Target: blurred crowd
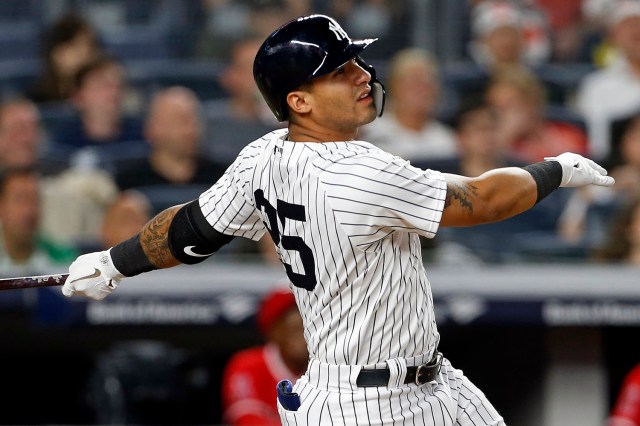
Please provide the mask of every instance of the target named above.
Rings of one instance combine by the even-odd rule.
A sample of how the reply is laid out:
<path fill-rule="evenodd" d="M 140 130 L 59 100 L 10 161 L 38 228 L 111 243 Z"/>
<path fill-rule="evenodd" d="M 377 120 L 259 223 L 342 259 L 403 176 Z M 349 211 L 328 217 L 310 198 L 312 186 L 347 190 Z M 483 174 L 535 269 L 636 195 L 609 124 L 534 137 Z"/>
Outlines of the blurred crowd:
<path fill-rule="evenodd" d="M 506 221 L 467 229 L 443 229 L 432 241 L 424 241 L 425 262 L 446 265 L 488 264 L 510 262 L 595 262 L 640 265 L 640 0 L 153 0 L 14 0 L 0 2 L 0 276 L 38 275 L 65 271 L 78 254 L 109 247 L 137 233 L 149 219 L 166 207 L 195 199 L 222 175 L 244 145 L 283 124 L 276 121 L 257 91 L 252 74 L 253 58 L 263 39 L 277 26 L 301 14 L 326 13 L 336 18 L 352 37 L 380 37 L 365 53 L 387 88 L 385 115 L 361 129 L 361 137 L 417 166 L 474 177 L 496 167 L 520 166 L 571 150 L 601 162 L 616 179 L 614 187 L 556 191 L 528 212 Z M 266 345 L 238 355 L 225 371 L 225 378 L 248 372 L 233 366 L 250 358 L 257 372 L 268 373 L 261 365 L 280 357 L 292 377 L 300 373 L 299 345 L 291 350 L 282 345 L 282 330 L 288 337 L 298 330 L 295 316 L 285 320 L 293 303 L 290 295 L 278 295 L 260 315 Z M 258 385 L 274 377 L 243 378 L 242 386 L 228 387 L 224 413 L 230 423 L 241 424 L 247 398 L 267 417 Z M 268 236 L 260 242 L 235 241 L 220 252 L 240 261 L 278 263 Z M 272 385 L 264 397 L 272 399 Z"/>
<path fill-rule="evenodd" d="M 611 262 L 640 264 L 639 202 L 640 180 L 640 0 L 457 0 L 426 2 L 422 6 L 408 0 L 134 0 L 2 1 L 0 14 L 0 275 L 40 274 L 63 269 L 76 254 L 111 245 L 137 232 L 154 214 L 171 205 L 192 200 L 218 179 L 245 144 L 280 126 L 258 94 L 252 75 L 253 58 L 263 38 L 285 21 L 307 13 L 325 13 L 336 17 L 353 37 L 380 37 L 365 58 L 375 65 L 388 93 L 385 115 L 361 130 L 361 137 L 421 167 L 474 176 L 496 167 L 519 166 L 572 150 L 602 163 L 617 180 L 615 187 L 557 191 L 529 212 L 502 223 L 467 229 L 444 230 L 432 241 L 425 242 L 425 260 L 446 264 L 545 261 Z M 269 237 L 260 243 L 235 242 L 223 250 L 231 256 L 261 262 L 275 262 Z"/>

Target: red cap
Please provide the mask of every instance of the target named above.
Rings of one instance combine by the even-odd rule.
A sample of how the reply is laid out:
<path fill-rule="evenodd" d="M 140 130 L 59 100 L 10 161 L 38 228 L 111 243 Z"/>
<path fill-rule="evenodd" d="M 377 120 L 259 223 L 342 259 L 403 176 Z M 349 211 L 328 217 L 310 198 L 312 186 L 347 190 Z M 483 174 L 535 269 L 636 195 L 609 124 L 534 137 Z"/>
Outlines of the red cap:
<path fill-rule="evenodd" d="M 257 323 L 260 330 L 263 335 L 267 334 L 275 322 L 286 312 L 290 309 L 296 307 L 295 297 L 289 288 L 278 287 L 267 294 L 262 300 L 260 304 L 257 316 Z"/>

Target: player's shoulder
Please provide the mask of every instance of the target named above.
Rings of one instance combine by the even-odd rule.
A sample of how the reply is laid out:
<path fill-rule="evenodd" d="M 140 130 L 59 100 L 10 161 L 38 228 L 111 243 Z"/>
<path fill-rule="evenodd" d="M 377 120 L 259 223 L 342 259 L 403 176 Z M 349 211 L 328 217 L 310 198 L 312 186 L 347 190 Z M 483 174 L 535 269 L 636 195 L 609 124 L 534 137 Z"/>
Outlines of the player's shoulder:
<path fill-rule="evenodd" d="M 278 129 L 274 130 L 251 142 L 244 147 L 240 152 L 239 157 L 245 156 L 249 157 L 253 156 L 258 155 L 263 152 L 269 147 L 274 145 L 277 141 L 281 141 L 285 138 L 289 131 L 285 128 L 283 129 Z"/>
<path fill-rule="evenodd" d="M 354 141 L 338 142 L 327 142 L 319 144 L 322 148 L 318 150 L 322 157 L 337 160 L 344 158 L 365 157 L 369 156 L 374 157 L 391 155 L 370 142 L 361 140 L 352 140 Z"/>
<path fill-rule="evenodd" d="M 232 166 L 236 171 L 249 169 L 257 163 L 260 162 L 262 157 L 273 151 L 273 148 L 277 141 L 281 141 L 286 137 L 287 131 L 286 129 L 276 129 L 249 143 L 239 152 Z"/>

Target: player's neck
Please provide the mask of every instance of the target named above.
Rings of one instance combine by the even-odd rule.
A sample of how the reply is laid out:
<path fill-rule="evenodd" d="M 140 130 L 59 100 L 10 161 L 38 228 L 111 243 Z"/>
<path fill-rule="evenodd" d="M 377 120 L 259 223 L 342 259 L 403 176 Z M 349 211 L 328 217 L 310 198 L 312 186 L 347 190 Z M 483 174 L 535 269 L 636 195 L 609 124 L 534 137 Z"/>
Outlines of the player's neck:
<path fill-rule="evenodd" d="M 316 128 L 312 126 L 304 125 L 305 126 L 295 123 L 290 123 L 288 127 L 289 131 L 288 140 L 296 142 L 316 142 L 320 143 L 329 142 L 347 141 L 356 139 L 357 134 L 357 129 L 349 131 L 342 131 L 333 129 L 321 128 Z"/>

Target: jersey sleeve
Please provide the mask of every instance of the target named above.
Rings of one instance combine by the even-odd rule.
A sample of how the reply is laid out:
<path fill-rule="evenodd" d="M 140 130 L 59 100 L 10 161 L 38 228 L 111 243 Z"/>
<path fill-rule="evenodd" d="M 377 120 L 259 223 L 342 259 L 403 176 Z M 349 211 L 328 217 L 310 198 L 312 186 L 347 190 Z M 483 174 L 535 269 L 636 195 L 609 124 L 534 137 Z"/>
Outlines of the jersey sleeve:
<path fill-rule="evenodd" d="M 199 203 L 203 213 L 209 224 L 216 230 L 224 234 L 248 238 L 257 241 L 263 236 L 266 230 L 249 192 L 252 185 L 249 173 L 251 163 L 255 157 L 250 146 L 242 151 L 234 162 L 217 182 L 199 197 Z"/>
<path fill-rule="evenodd" d="M 375 151 L 367 154 L 341 160 L 324 169 L 321 178 L 329 201 L 336 217 L 342 228 L 355 244 L 363 249 L 368 245 L 398 231 L 417 233 L 430 239 L 436 234 L 440 221 L 446 195 L 446 183 L 441 173 L 429 170 L 423 170 L 412 166 L 406 160 L 381 152 Z"/>

